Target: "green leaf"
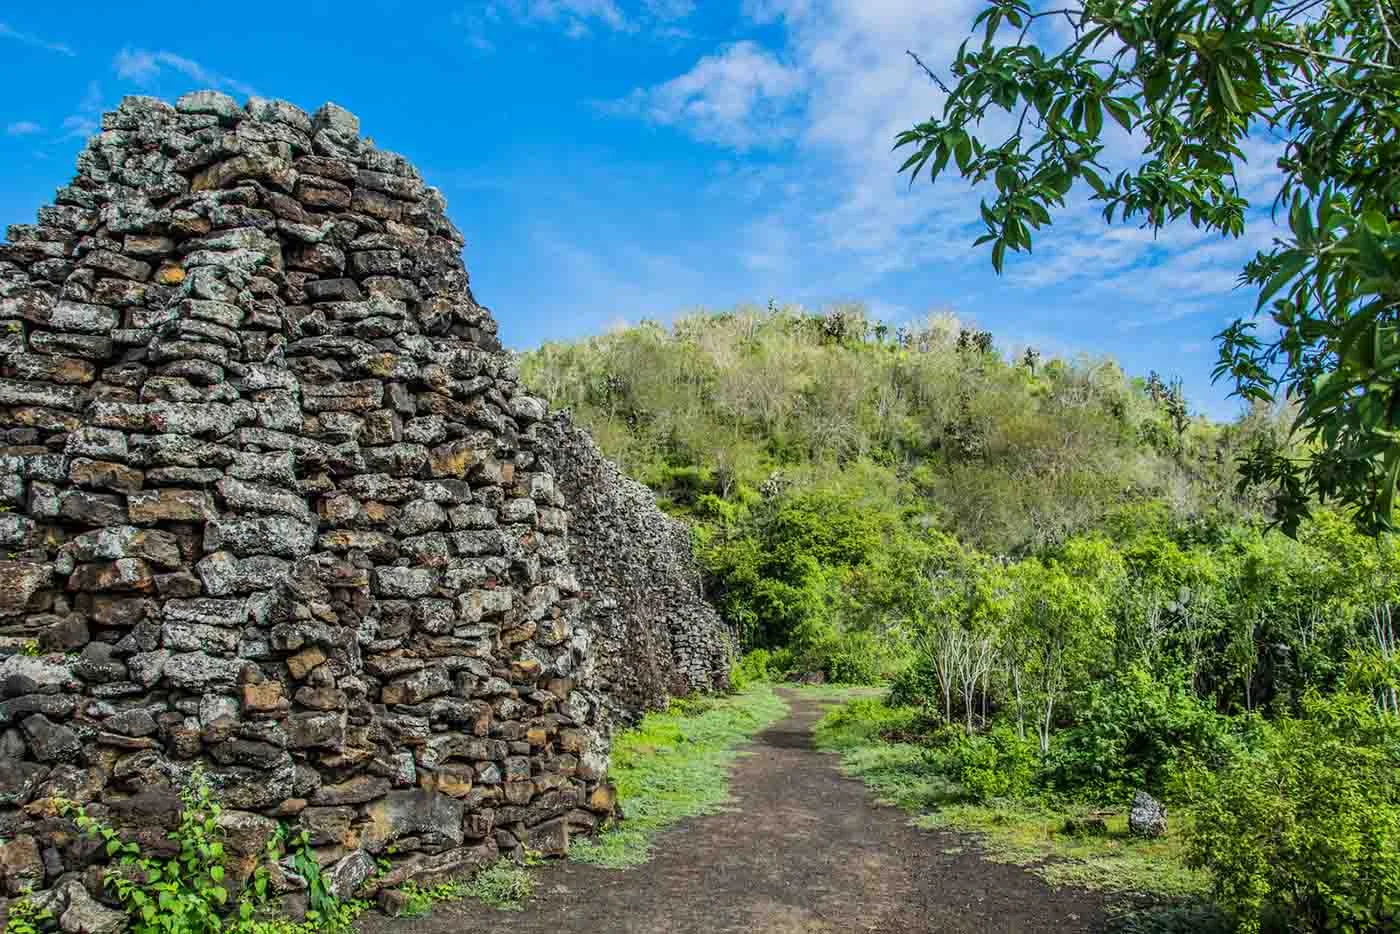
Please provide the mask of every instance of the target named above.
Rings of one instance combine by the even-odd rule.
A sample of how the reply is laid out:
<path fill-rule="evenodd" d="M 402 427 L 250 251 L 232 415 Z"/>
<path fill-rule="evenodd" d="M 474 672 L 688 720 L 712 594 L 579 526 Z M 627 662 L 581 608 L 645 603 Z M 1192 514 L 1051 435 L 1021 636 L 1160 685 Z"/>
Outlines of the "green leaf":
<path fill-rule="evenodd" d="M 1091 97 L 1085 99 L 1085 105 L 1084 112 L 1087 132 L 1091 138 L 1097 139 L 1101 136 L 1103 124 L 1103 113 L 1101 102 L 1098 98 Z"/>
<path fill-rule="evenodd" d="M 1104 102 L 1106 108 L 1115 121 L 1126 131 L 1131 132 L 1133 124 L 1134 115 L 1128 103 L 1120 98 L 1107 98 Z"/>
<path fill-rule="evenodd" d="M 1080 167 L 1080 172 L 1086 181 L 1094 191 L 1096 195 L 1102 196 L 1106 194 L 1107 189 L 1101 177 L 1089 166 L 1085 165 Z"/>
<path fill-rule="evenodd" d="M 1228 71 L 1226 65 L 1222 63 L 1217 69 L 1217 75 L 1223 98 L 1230 112 L 1238 113 L 1243 110 Z"/>
<path fill-rule="evenodd" d="M 1262 309 L 1269 299 L 1295 277 L 1308 262 L 1308 256 L 1300 251 L 1289 251 L 1275 273 L 1268 281 L 1261 290 L 1255 310 Z"/>
<path fill-rule="evenodd" d="M 957 166 L 964 175 L 968 174 L 973 152 L 973 146 L 971 138 L 964 132 L 959 131 L 959 137 L 954 147 L 954 158 Z"/>

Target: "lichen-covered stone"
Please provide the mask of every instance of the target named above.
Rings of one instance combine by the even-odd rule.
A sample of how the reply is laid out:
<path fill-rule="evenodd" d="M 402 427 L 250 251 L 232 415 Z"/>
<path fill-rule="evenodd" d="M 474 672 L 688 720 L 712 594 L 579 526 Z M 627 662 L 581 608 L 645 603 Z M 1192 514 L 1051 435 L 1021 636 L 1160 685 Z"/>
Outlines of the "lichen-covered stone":
<path fill-rule="evenodd" d="M 338 893 L 463 873 L 523 844 L 555 853 L 615 807 L 605 768 L 610 728 L 679 691 L 722 686 L 730 649 L 724 626 L 699 596 L 685 528 L 661 515 L 649 494 L 604 461 L 584 435 L 520 385 L 489 313 L 475 301 L 444 201 L 403 158 L 360 138 L 355 115 L 330 104 L 311 115 L 286 102 L 198 91 L 171 104 L 128 97 L 79 159 L 78 176 L 34 226 L 13 227 L 0 269 L 0 459 L 0 589 L 0 647 L 36 641 L 49 656 L 0 660 L 0 806 L 9 810 L 0 867 L 5 886 L 51 887 L 64 931 L 110 924 L 68 884 L 88 857 L 54 860 L 32 844 L 48 831 L 25 807 L 54 792 L 100 806 L 141 840 L 163 845 L 178 784 L 200 764 L 224 803 L 234 882 L 249 873 L 274 819 L 301 817 Z"/>

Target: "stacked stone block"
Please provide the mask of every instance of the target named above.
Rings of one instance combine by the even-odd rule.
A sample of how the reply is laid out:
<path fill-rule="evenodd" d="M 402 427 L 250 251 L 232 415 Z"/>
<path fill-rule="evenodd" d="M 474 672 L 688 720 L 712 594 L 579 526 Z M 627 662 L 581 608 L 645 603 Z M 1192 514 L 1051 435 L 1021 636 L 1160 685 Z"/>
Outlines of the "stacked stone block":
<path fill-rule="evenodd" d="M 569 538 L 569 504 L 555 473 L 570 471 L 570 450 L 497 343 L 493 318 L 473 298 L 444 200 L 405 159 L 362 140 L 355 116 L 330 103 L 311 116 L 287 103 L 198 91 L 175 103 L 128 97 L 78 159 L 78 175 L 32 225 L 11 227 L 0 260 L 0 648 L 12 654 L 0 664 L 0 839 L 0 884 L 9 895 L 84 871 L 93 854 L 52 811 L 53 798 L 73 799 L 159 848 L 175 807 L 175 790 L 199 767 L 228 805 L 233 850 L 253 859 L 279 819 L 304 826 L 342 893 L 367 885 L 377 856 L 393 865 L 374 885 L 458 873 L 522 846 L 555 854 L 614 809 L 605 773 L 609 711 L 638 700 L 609 701 L 588 627 L 637 595 L 581 592 L 574 557 L 592 554 L 590 539 Z M 674 657 L 670 638 L 653 666 L 696 685 L 721 683 L 728 642 L 716 618 L 695 629 L 696 662 Z"/>
<path fill-rule="evenodd" d="M 693 561 L 690 526 L 659 511 L 652 490 L 629 478 L 604 457 L 590 437 L 560 413 L 532 428 L 542 440 L 541 454 L 554 465 L 556 483 L 570 506 L 570 557 L 582 591 L 579 628 L 591 641 L 578 680 L 595 690 L 603 705 L 603 719 L 608 725 L 631 722 L 644 711 L 665 706 L 671 696 L 728 689 L 728 671 L 736 648 L 731 633 L 714 609 L 703 599 L 700 575 Z"/>

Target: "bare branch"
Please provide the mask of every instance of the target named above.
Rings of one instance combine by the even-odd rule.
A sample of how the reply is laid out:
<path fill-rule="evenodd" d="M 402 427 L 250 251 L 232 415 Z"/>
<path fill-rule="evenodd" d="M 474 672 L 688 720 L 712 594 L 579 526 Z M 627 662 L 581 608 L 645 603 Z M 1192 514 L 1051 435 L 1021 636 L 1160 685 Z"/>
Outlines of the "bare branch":
<path fill-rule="evenodd" d="M 1369 62 L 1323 52 L 1315 48 L 1301 46 L 1275 39 L 1260 38 L 1261 44 L 1281 50 L 1295 52 L 1317 60 L 1386 72 L 1400 74 L 1400 68 L 1377 62 Z"/>
<path fill-rule="evenodd" d="M 906 50 L 906 54 L 910 56 L 918 66 L 928 77 L 932 81 L 946 94 L 951 96 L 952 92 L 936 74 L 920 59 L 918 55 L 911 50 Z"/>

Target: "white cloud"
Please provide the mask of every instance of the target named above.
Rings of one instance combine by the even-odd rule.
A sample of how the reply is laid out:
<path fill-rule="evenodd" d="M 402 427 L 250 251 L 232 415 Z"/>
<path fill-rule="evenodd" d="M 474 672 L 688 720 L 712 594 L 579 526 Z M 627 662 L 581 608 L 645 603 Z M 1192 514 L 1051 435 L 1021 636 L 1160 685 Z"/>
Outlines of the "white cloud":
<path fill-rule="evenodd" d="M 30 135 L 42 132 L 42 126 L 37 123 L 30 121 L 18 121 L 9 124 L 6 128 L 6 135 L 11 136 L 21 136 Z"/>
<path fill-rule="evenodd" d="M 642 34 L 661 39 L 687 38 L 689 34 L 676 24 L 692 15 L 696 8 L 695 0 L 636 0 L 625 7 L 616 0 L 489 0 L 469 5 L 455 15 L 454 22 L 465 29 L 468 44 L 486 53 L 495 49 L 494 32 L 501 27 L 511 24 L 558 29 L 566 37 L 577 40 L 591 36 L 599 31 L 616 34 Z"/>
<path fill-rule="evenodd" d="M 67 137 L 88 137 L 97 133 L 100 128 L 100 121 L 91 115 L 75 114 L 65 118 L 62 125 Z"/>
<path fill-rule="evenodd" d="M 977 0 L 931 4 L 917 0 L 745 0 L 744 11 L 758 24 L 781 24 L 787 37 L 778 55 L 802 93 L 794 99 L 783 130 L 797 143 L 786 184 L 793 192 L 770 191 L 766 210 L 741 236 L 751 265 L 774 270 L 774 262 L 789 263 L 776 287 L 819 294 L 868 294 L 879 279 L 893 272 L 939 261 L 962 262 L 968 253 L 964 221 L 976 218 L 976 203 L 960 185 L 920 186 L 912 192 L 896 171 L 904 156 L 890 151 L 895 134 L 939 108 L 941 95 L 905 54 L 911 46 L 935 61 L 950 59 L 977 9 Z M 787 232 L 776 245 L 773 241 L 779 230 Z"/>
<path fill-rule="evenodd" d="M 199 63 L 174 53 L 162 50 L 153 52 L 143 49 L 123 48 L 113 60 L 113 67 L 118 77 L 144 86 L 152 84 L 159 79 L 164 70 L 169 69 L 205 88 L 230 91 L 245 96 L 253 96 L 256 92 L 250 85 L 207 69 Z"/>
<path fill-rule="evenodd" d="M 50 41 L 37 36 L 16 30 L 5 23 L 0 22 L 0 38 L 6 38 L 21 42 L 26 45 L 71 57 L 77 54 L 71 47 L 64 43 Z"/>
<path fill-rule="evenodd" d="M 694 12 L 696 6 L 694 0 L 643 0 L 643 6 L 651 16 L 662 21 L 669 21 L 687 18 Z"/>
<path fill-rule="evenodd" d="M 596 22 L 614 30 L 627 30 L 631 22 L 614 0 L 503 0 L 501 5 L 517 19 L 546 23 L 557 23 L 566 25 L 585 24 Z"/>
<path fill-rule="evenodd" d="M 897 170 L 907 153 L 890 151 L 896 134 L 942 109 L 943 94 L 905 54 L 911 49 L 937 71 L 951 61 L 983 2 L 976 0 L 743 0 L 742 11 L 755 26 L 780 27 L 781 44 L 768 48 L 749 41 L 711 52 L 679 76 L 612 103 L 606 110 L 676 127 L 698 138 L 744 151 L 776 139 L 794 145 L 777 181 L 772 166 L 744 164 L 717 174 L 712 186 L 734 201 L 752 205 L 751 219 L 735 243 L 748 269 L 782 294 L 873 295 L 894 276 L 945 270 L 962 277 L 969 264 L 990 271 L 988 249 L 970 246 L 983 229 L 976 205 L 989 192 L 972 189 L 953 174 L 931 186 L 923 178 L 911 188 Z M 1076 191 L 1051 228 L 1037 233 L 1034 259 L 1012 258 L 1004 287 L 1035 294 L 1050 288 L 1082 326 L 1106 307 L 1131 309 L 1133 319 L 1161 321 L 1231 303 L 1241 265 L 1272 237 L 1273 227 L 1256 211 L 1248 237 L 1229 241 L 1179 225 L 1154 234 L 1131 224 L 1107 226 L 1085 191 Z M 1256 200 L 1276 183 L 1277 143 L 1250 139 L 1238 180 L 1243 195 Z M 1128 135 L 1110 126 L 1108 157 L 1128 162 L 1141 150 Z M 996 115 L 983 128 L 989 138 L 1010 130 L 1010 117 Z M 781 79 L 768 84 L 756 78 L 766 69 Z"/>
<path fill-rule="evenodd" d="M 679 127 L 698 138 L 742 150 L 775 144 L 795 135 L 799 126 L 792 120 L 806 90 L 804 74 L 751 41 L 740 41 L 702 59 L 687 73 L 650 88 L 638 88 L 625 98 L 600 105 L 606 112 L 640 117 L 656 124 Z"/>
<path fill-rule="evenodd" d="M 489 33 L 502 24 L 513 23 L 560 28 L 568 38 L 580 39 L 590 35 L 595 26 L 614 31 L 633 31 L 637 27 L 614 0 L 490 0 L 485 3 L 472 6 L 456 14 L 455 21 L 466 28 L 469 43 L 484 51 L 495 49 Z"/>
<path fill-rule="evenodd" d="M 102 90 L 97 81 L 90 81 L 83 98 L 79 104 L 75 113 L 65 117 L 62 123 L 65 138 L 91 136 L 100 130 L 100 117 L 104 110 Z"/>
<path fill-rule="evenodd" d="M 138 50 L 133 51 L 124 47 L 114 59 L 113 66 L 119 78 L 145 84 L 155 80 L 159 76 L 160 68 L 153 53 Z"/>

